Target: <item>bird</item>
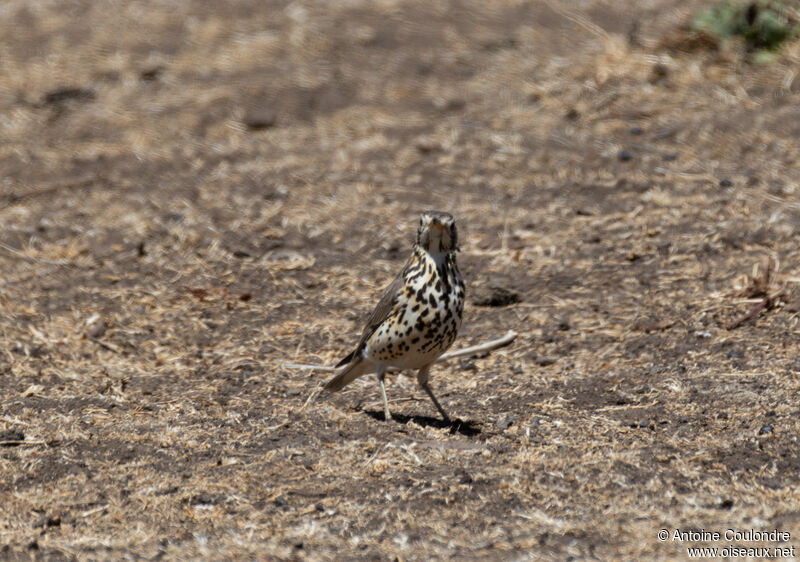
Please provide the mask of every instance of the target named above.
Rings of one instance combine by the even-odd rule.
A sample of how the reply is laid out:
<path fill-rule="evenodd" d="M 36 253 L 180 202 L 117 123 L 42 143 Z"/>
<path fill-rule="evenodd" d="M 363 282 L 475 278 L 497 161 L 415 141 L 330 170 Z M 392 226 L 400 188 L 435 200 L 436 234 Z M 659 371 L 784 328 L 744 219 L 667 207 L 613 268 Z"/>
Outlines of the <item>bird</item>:
<path fill-rule="evenodd" d="M 431 389 L 429 383 L 429 372 L 432 365 L 453 343 L 460 328 L 465 299 L 465 284 L 456 262 L 456 253 L 459 249 L 457 228 L 452 214 L 438 211 L 424 211 L 421 215 L 411 255 L 400 272 L 386 290 L 367 321 L 356 347 L 335 366 L 341 370 L 324 386 L 327 391 L 336 392 L 366 373 L 374 371 L 379 382 L 384 408 L 384 419 L 388 421 L 392 419 L 388 404 L 384 379 L 388 367 L 417 370 L 417 381 L 433 402 L 445 422 L 449 423 L 450 419 Z"/>

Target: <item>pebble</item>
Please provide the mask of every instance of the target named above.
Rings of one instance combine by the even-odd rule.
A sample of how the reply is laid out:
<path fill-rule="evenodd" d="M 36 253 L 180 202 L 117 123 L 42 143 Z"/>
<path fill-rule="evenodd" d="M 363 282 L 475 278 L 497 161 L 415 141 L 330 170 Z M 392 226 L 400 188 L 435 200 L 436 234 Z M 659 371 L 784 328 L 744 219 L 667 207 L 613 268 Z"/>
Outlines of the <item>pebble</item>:
<path fill-rule="evenodd" d="M 105 334 L 107 327 L 106 321 L 102 318 L 95 315 L 87 322 L 86 336 L 91 339 L 96 339 L 101 337 Z"/>
<path fill-rule="evenodd" d="M 246 112 L 242 122 L 251 130 L 263 130 L 274 126 L 277 120 L 277 116 L 273 110 L 268 108 L 253 108 Z"/>

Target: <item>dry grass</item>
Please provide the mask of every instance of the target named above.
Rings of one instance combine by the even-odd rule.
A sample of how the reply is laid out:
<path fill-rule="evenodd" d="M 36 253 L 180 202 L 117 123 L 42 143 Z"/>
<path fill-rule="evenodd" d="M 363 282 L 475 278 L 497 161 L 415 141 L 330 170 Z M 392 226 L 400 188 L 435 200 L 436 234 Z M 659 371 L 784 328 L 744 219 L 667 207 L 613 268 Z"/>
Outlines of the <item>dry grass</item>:
<path fill-rule="evenodd" d="M 102 3 L 7 2 L 0 7 L 0 161 L 5 177 L 0 187 L 0 387 L 0 549 L 10 558 L 398 558 L 672 559 L 686 557 L 685 546 L 655 539 L 661 528 L 776 528 L 800 536 L 797 273 L 798 243 L 800 44 L 792 43 L 771 66 L 747 66 L 733 44 L 708 48 L 683 31 L 701 2 L 655 1 L 634 10 L 607 2 L 401 2 L 126 3 L 111 10 Z M 518 331 L 515 343 L 485 357 L 450 361 L 434 369 L 432 386 L 457 424 L 444 426 L 411 378 L 394 377 L 388 387 L 397 423 L 383 423 L 377 385 L 367 378 L 332 397 L 306 403 L 327 375 L 280 368 L 284 361 L 332 364 L 354 343 L 362 320 L 406 257 L 418 212 L 428 207 L 456 214 L 464 242 L 460 262 L 470 294 L 459 348 Z M 505 307 L 476 306 L 500 287 L 520 300 Z M 773 295 L 768 306 L 728 330 L 755 302 Z M 273 125 L 255 131 L 252 117 Z"/>

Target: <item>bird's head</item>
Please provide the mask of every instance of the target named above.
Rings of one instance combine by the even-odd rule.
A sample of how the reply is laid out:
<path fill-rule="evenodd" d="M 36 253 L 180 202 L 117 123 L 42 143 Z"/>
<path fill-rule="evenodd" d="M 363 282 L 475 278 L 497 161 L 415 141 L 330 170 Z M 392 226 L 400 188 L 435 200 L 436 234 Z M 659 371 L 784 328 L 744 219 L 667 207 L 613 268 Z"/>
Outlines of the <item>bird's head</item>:
<path fill-rule="evenodd" d="M 445 212 L 431 211 L 426 211 L 421 214 L 418 230 L 416 242 L 418 246 L 429 252 L 434 252 L 438 253 L 458 251 L 458 236 L 454 217 L 450 214 Z"/>

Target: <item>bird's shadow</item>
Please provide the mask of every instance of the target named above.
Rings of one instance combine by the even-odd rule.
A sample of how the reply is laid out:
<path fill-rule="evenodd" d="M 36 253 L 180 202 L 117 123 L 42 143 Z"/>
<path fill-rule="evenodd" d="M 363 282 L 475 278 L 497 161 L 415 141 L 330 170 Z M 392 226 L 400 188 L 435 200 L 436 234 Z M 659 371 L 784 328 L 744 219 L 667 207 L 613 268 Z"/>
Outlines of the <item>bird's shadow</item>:
<path fill-rule="evenodd" d="M 428 416 L 414 415 L 408 415 L 393 413 L 391 421 L 405 425 L 410 420 L 423 427 L 448 428 L 451 434 L 460 434 L 466 437 L 473 437 L 482 433 L 474 422 L 462 420 L 457 418 L 446 421 L 440 418 L 436 418 Z M 376 420 L 381 421 L 385 421 L 384 412 L 377 410 L 363 410 L 364 413 Z"/>

